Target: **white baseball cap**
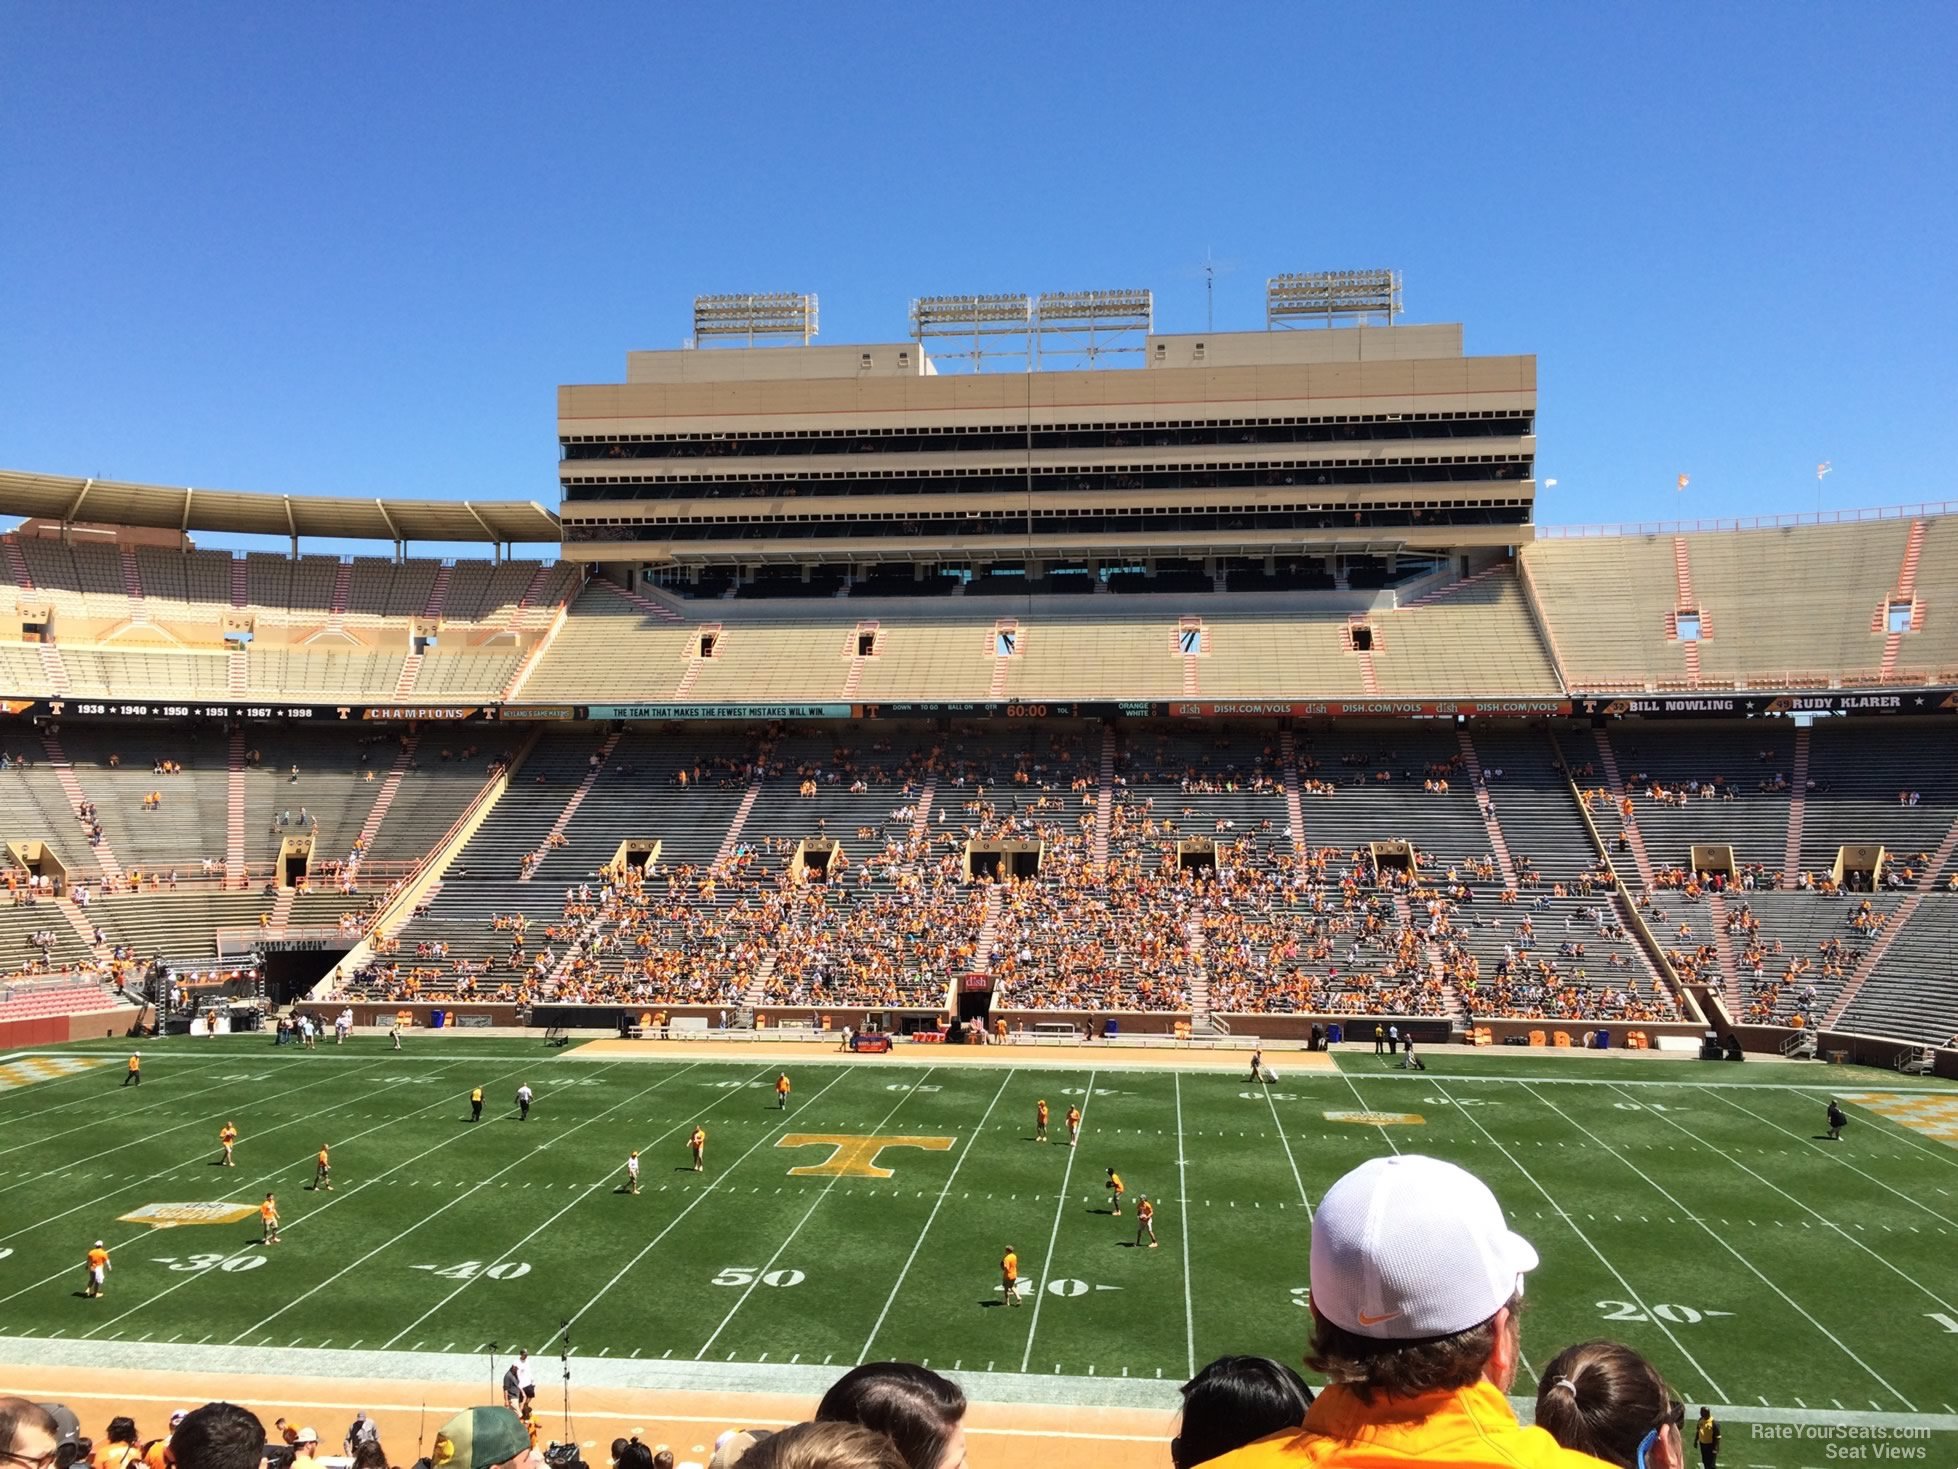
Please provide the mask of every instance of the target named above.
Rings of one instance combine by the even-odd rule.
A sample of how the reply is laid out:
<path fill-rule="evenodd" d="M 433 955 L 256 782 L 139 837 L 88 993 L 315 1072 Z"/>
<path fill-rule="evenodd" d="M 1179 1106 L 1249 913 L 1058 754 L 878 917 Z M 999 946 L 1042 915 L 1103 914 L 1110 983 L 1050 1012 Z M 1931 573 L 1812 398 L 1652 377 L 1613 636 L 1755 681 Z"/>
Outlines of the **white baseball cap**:
<path fill-rule="evenodd" d="M 1382 1340 L 1416 1340 L 1457 1333 L 1488 1320 L 1522 1288 L 1524 1274 L 1540 1263 L 1534 1247 L 1506 1226 L 1498 1200 L 1483 1182 L 1454 1164 L 1417 1154 L 1370 1159 L 1335 1182 L 1319 1206 L 1311 1229 L 1311 1305 L 1329 1322 L 1355 1335 Z"/>

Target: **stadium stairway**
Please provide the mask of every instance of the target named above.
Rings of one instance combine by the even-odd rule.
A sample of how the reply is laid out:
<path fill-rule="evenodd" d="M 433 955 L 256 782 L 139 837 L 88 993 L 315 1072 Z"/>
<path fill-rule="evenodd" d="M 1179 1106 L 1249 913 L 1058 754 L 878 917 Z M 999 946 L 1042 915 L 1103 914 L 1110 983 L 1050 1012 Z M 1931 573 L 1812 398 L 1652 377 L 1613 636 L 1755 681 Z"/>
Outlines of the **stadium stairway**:
<path fill-rule="evenodd" d="M 1298 772 L 1296 742 L 1293 731 L 1287 727 L 1280 736 L 1281 769 L 1291 845 L 1295 864 L 1308 853 L 1308 846 Z"/>
<path fill-rule="evenodd" d="M 778 964 L 778 953 L 772 949 L 760 961 L 737 1006 L 735 1028 L 743 1030 L 755 1029 L 756 1013 L 765 1000 Z"/>
<path fill-rule="evenodd" d="M 283 934 L 290 925 L 294 905 L 297 895 L 297 889 L 290 887 L 281 887 L 270 911 L 267 931 L 274 934 Z"/>
<path fill-rule="evenodd" d="M 1878 934 L 1875 941 L 1851 974 L 1822 1020 L 1825 1027 L 1837 1025 L 1926 898 L 1935 891 L 1939 876 L 1958 851 L 1958 820 L 1954 820 L 1939 847 L 1919 878 L 1916 889 L 1905 898 Z"/>
<path fill-rule="evenodd" d="M 728 826 L 714 855 L 713 866 L 718 867 L 733 857 L 742 832 L 762 793 L 765 779 L 758 773 L 748 787 Z"/>
<path fill-rule="evenodd" d="M 446 606 L 449 589 L 453 576 L 455 564 L 454 559 L 443 559 L 431 584 L 421 615 L 426 619 L 439 620 Z"/>
<path fill-rule="evenodd" d="M 1729 917 L 1723 895 L 1718 892 L 1709 892 L 1707 896 L 1708 909 L 1713 923 L 1713 941 L 1719 965 L 1723 992 L 1730 1016 L 1742 1015 L 1740 973 L 1732 935 L 1727 926 Z"/>
<path fill-rule="evenodd" d="M 50 642 L 42 642 L 36 646 L 36 652 L 50 690 L 57 695 L 67 695 L 71 690 L 71 684 L 58 647 Z"/>
<path fill-rule="evenodd" d="M 1472 783 L 1476 803 L 1491 845 L 1492 854 L 1506 887 L 1513 890 L 1517 887 L 1517 875 L 1489 793 L 1484 782 L 1483 771 L 1474 743 L 1466 726 L 1458 729 L 1458 741 L 1466 769 Z"/>
<path fill-rule="evenodd" d="M 9 534 L 0 538 L 0 549 L 4 549 L 5 563 L 11 578 L 20 588 L 32 590 L 35 584 L 21 548 L 18 534 Z"/>
<path fill-rule="evenodd" d="M 134 546 L 125 544 L 120 547 L 120 560 L 123 583 L 127 600 L 127 616 L 132 623 L 148 623 L 149 619 L 146 607 L 146 599 Z"/>
<path fill-rule="evenodd" d="M 1803 726 L 1796 729 L 1791 774 L 1791 787 L 1780 886 L 1792 889 L 1797 883 L 1801 865 L 1803 827 L 1805 818 L 1811 742 L 1809 727 Z"/>
<path fill-rule="evenodd" d="M 923 787 L 914 803 L 914 814 L 910 829 L 910 836 L 915 842 L 929 836 L 931 815 L 936 797 L 938 775 L 935 768 L 928 776 Z"/>
<path fill-rule="evenodd" d="M 393 691 L 393 697 L 397 700 L 404 700 L 412 695 L 419 678 L 424 659 L 424 654 L 412 651 L 404 657 L 402 667 Z"/>
<path fill-rule="evenodd" d="M 1915 583 L 1926 531 L 1926 522 L 1916 518 L 1911 524 L 1895 590 L 1889 602 L 1908 602 L 1913 604 L 1912 627 L 1914 632 L 1921 624 L 1923 610 L 1915 606 Z M 1880 669 L 1882 678 L 1888 680 L 1894 675 L 1902 643 L 1902 634 L 1891 632 L 1886 635 Z"/>
<path fill-rule="evenodd" d="M 1469 1026 L 1468 1012 L 1453 982 L 1447 975 L 1441 953 L 1431 936 L 1422 930 L 1421 937 L 1424 960 L 1429 973 L 1439 984 L 1443 998 L 1445 1013 L 1450 1023 L 1451 1034 L 1465 1033 Z M 1414 930 L 1416 922 L 1410 901 L 1404 893 L 1393 894 L 1393 906 L 1403 929 Z"/>
<path fill-rule="evenodd" d="M 1607 730 L 1596 726 L 1592 732 L 1607 790 L 1615 801 L 1621 801 L 1629 795 L 1621 777 L 1617 760 Z M 1634 813 L 1630 818 L 1619 815 L 1621 825 L 1643 887 L 1649 892 L 1654 886 L 1654 872 Z"/>
<path fill-rule="evenodd" d="M 227 765 L 227 827 L 225 864 L 227 877 L 242 881 L 245 876 L 245 828 L 246 822 L 245 753 L 245 733 L 241 723 L 231 731 L 228 744 Z M 234 668 L 242 654 L 234 651 Z"/>
<path fill-rule="evenodd" d="M 388 813 L 399 794 L 403 780 L 412 764 L 420 742 L 420 735 L 414 735 L 404 742 L 393 765 L 382 782 L 372 807 L 356 837 L 356 847 L 360 853 L 370 852 Z"/>
<path fill-rule="evenodd" d="M 67 799 L 70 815 L 75 816 L 89 797 L 80 782 L 58 736 L 44 727 L 41 738 L 49 763 Z M 105 879 L 111 882 L 121 882 L 124 870 L 116 855 L 105 829 L 104 837 L 93 848 L 96 860 Z"/>
<path fill-rule="evenodd" d="M 592 583 L 599 586 L 643 612 L 668 622 L 677 624 L 688 621 L 662 601 L 633 592 L 606 577 L 594 577 Z"/>
<path fill-rule="evenodd" d="M 1193 917 L 1185 926 L 1190 966 L 1189 988 L 1192 1034 L 1214 1034 L 1216 1029 L 1211 1012 L 1209 973 L 1205 953 L 1205 938 L 1202 924 Z"/>
<path fill-rule="evenodd" d="M 69 898 L 64 897 L 56 903 L 63 919 L 97 964 L 106 967 L 112 960 L 112 949 L 105 943 L 97 943 L 93 925 L 78 906 Z"/>
<path fill-rule="evenodd" d="M 1001 888 L 996 884 L 989 884 L 986 891 L 983 912 L 976 943 L 972 966 L 975 973 L 989 974 L 992 970 L 997 937 L 1004 906 Z"/>
<path fill-rule="evenodd" d="M 589 795 L 623 736 L 614 731 L 606 737 L 596 750 L 594 760 L 589 761 L 586 775 L 565 803 L 553 824 L 546 833 L 519 881 L 529 883 L 549 853 L 553 839 L 562 838 L 579 808 Z"/>
<path fill-rule="evenodd" d="M 1114 799 L 1113 794 L 1116 752 L 1116 737 L 1113 723 L 1104 724 L 1099 767 L 1098 791 L 1092 858 L 1097 868 L 1106 871 L 1109 858 Z"/>

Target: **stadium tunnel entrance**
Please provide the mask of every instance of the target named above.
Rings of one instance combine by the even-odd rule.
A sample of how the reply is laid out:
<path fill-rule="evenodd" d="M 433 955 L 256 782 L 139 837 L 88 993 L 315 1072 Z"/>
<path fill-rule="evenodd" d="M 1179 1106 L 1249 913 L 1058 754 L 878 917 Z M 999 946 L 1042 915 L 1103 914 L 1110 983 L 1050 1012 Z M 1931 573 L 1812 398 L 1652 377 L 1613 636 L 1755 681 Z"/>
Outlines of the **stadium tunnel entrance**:
<path fill-rule="evenodd" d="M 316 986 L 331 973 L 353 946 L 349 942 L 326 948 L 321 941 L 301 941 L 297 944 L 282 945 L 274 941 L 261 946 L 259 955 L 267 998 L 274 1005 L 282 1008 L 307 997 Z"/>
<path fill-rule="evenodd" d="M 968 974 L 960 984 L 957 999 L 958 1008 L 957 1019 L 961 1024 L 976 1021 L 983 1025 L 988 1022 L 993 995 L 991 976 L 985 974 Z"/>

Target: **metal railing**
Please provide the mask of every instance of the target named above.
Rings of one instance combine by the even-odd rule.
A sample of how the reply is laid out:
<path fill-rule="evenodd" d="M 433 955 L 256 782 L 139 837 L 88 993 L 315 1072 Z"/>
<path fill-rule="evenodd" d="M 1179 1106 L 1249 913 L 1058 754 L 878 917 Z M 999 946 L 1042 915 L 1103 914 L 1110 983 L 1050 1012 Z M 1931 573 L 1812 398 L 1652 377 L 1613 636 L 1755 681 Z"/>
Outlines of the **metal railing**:
<path fill-rule="evenodd" d="M 1536 534 L 1538 540 L 1670 535 L 1873 522 L 1903 519 L 1915 519 L 1958 514 L 1958 502 L 1946 501 L 1905 505 L 1810 512 L 1767 516 L 1568 525 L 1537 525 Z"/>

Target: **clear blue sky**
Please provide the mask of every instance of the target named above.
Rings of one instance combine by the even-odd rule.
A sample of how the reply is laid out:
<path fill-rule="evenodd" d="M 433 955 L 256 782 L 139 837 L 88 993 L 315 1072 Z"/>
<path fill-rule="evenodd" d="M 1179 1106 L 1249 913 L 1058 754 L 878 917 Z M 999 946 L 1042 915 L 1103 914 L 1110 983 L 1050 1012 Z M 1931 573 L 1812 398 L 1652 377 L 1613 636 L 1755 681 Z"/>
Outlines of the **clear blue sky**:
<path fill-rule="evenodd" d="M 66 5 L 25 1 L 0 10 L 0 465 L 164 483 L 305 493 L 524 498 L 555 504 L 554 385 L 620 379 L 627 349 L 678 345 L 694 293 L 764 288 L 820 292 L 825 341 L 897 340 L 913 294 L 1147 285 L 1165 331 L 1202 326 L 1204 252 L 1218 259 L 1217 328 L 1258 326 L 1264 277 L 1277 271 L 1387 265 L 1404 270 L 1410 320 L 1465 322 L 1471 352 L 1539 354 L 1541 521 L 1812 510 L 1817 461 L 1833 461 L 1822 502 L 1841 507 L 1958 498 L 1958 110 L 1951 91 L 1958 13 L 1953 5 L 1102 5 Z"/>

